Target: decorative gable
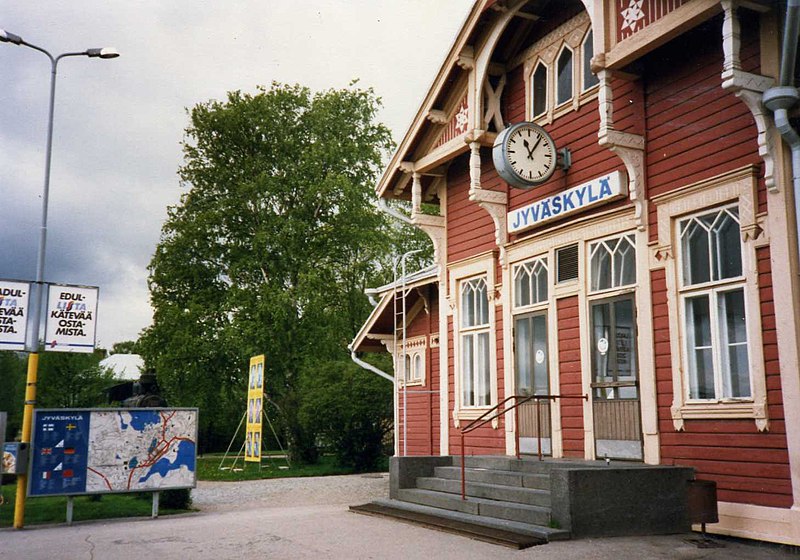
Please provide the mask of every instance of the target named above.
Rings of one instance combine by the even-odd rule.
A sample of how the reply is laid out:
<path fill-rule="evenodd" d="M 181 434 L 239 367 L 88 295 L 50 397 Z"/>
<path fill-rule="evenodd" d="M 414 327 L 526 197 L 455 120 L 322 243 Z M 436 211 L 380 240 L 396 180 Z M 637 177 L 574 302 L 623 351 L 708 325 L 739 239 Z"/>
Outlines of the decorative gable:
<path fill-rule="evenodd" d="M 469 112 L 466 92 L 462 99 L 451 116 L 446 127 L 437 141 L 434 147 L 438 147 L 455 138 L 467 132 L 469 120 Z"/>

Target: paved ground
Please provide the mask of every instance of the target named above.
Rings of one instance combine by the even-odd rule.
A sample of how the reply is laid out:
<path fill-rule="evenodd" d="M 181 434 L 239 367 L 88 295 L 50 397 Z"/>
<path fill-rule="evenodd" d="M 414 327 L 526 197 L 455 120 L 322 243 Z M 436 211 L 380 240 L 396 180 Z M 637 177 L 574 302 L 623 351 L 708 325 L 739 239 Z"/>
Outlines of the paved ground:
<path fill-rule="evenodd" d="M 757 560 L 799 558 L 786 551 L 734 541 L 723 541 L 725 548 L 701 549 L 685 541 L 696 535 L 638 538 L 599 539 L 559 542 L 517 551 L 395 521 L 349 513 L 346 506 L 388 495 L 388 477 L 348 476 L 230 483 L 201 483 L 194 496 L 196 506 L 202 511 L 191 515 L 165 517 L 155 520 L 119 520 L 111 522 L 90 522 L 67 526 L 0 530 L 0 558 L 12 560 L 113 560 L 208 559 L 218 560 L 248 558 L 305 559 L 384 559 L 465 560 L 478 559 L 639 560 L 694 559 Z"/>

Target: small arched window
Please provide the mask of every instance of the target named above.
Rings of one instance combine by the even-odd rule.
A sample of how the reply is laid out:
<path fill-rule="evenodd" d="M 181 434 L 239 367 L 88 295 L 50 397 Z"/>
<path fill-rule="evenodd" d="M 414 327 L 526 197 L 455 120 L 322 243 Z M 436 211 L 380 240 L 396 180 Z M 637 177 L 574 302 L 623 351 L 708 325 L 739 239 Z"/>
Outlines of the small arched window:
<path fill-rule="evenodd" d="M 557 105 L 567 102 L 573 97 L 573 54 L 569 47 L 565 46 L 558 58 L 557 65 Z"/>
<path fill-rule="evenodd" d="M 591 60 L 593 56 L 593 33 L 591 28 L 584 39 L 582 52 L 583 58 L 583 92 L 593 87 L 599 83 L 599 79 L 591 70 Z"/>
<path fill-rule="evenodd" d="M 547 68 L 541 61 L 536 67 L 532 75 L 532 116 L 536 117 L 546 112 L 547 108 Z"/>

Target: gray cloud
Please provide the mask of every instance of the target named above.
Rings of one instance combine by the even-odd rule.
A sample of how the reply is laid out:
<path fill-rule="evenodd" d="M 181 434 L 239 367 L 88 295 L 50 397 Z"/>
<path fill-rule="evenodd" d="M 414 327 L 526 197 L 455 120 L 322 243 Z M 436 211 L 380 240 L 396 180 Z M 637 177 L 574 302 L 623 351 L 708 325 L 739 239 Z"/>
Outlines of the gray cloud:
<path fill-rule="evenodd" d="M 181 143 L 187 122 L 186 108 L 210 99 L 224 99 L 227 90 L 250 91 L 274 81 L 305 84 L 315 90 L 343 87 L 357 77 L 363 87 L 374 87 L 385 105 L 381 118 L 400 140 L 470 7 L 471 0 L 373 0 L 282 2 L 277 0 L 213 2 L 178 1 L 34 3 L 0 0 L 0 26 L 55 53 L 115 45 L 123 55 L 115 60 L 76 58 L 61 61 L 57 85 L 46 272 L 46 280 L 100 286 L 99 344 L 108 347 L 117 341 L 134 338 L 152 320 L 146 285 L 147 265 L 157 242 L 167 206 L 177 202 L 182 192 L 176 173 L 182 160 Z M 4 82 L 0 107 L 0 278 L 34 280 L 41 208 L 49 74 L 49 63 L 40 52 L 0 43 L 0 71 Z"/>

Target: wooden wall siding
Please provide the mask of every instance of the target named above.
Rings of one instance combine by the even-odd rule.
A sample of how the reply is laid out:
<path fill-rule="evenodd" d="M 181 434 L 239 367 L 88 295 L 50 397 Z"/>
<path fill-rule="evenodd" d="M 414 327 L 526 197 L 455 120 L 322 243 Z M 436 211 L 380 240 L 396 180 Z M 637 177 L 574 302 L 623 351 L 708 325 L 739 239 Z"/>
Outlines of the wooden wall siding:
<path fill-rule="evenodd" d="M 407 334 L 409 338 L 423 335 L 427 337 L 425 362 L 426 368 L 425 384 L 421 386 L 411 386 L 407 387 L 408 409 L 407 413 L 408 427 L 408 446 L 407 450 L 409 455 L 425 455 L 438 454 L 440 433 L 439 400 L 438 390 L 440 385 L 439 374 L 439 348 L 430 348 L 430 334 L 438 332 L 438 289 L 433 286 L 427 286 L 420 289 L 427 291 L 431 313 L 420 312 L 408 327 Z M 400 414 L 398 431 L 402 453 L 403 447 L 403 388 L 399 389 Z"/>
<path fill-rule="evenodd" d="M 447 216 L 447 235 L 448 257 L 450 262 L 460 260 L 476 254 L 491 250 L 495 247 L 495 231 L 493 222 L 489 214 L 475 203 L 469 200 L 469 190 L 470 182 L 468 156 L 455 159 L 448 177 Z M 501 181 L 494 170 L 491 160 L 490 150 L 482 150 L 482 188 L 489 188 Z"/>
<path fill-rule="evenodd" d="M 672 375 L 670 362 L 665 273 L 661 270 L 652 271 L 651 278 L 653 293 L 653 315 L 662 463 L 694 467 L 698 478 L 717 481 L 719 500 L 775 507 L 790 507 L 792 503 L 791 487 L 777 348 L 769 247 L 757 249 L 763 333 L 763 340 L 768 393 L 769 432 L 759 433 L 752 420 L 685 420 L 685 432 L 675 432 L 670 413 L 672 397 Z"/>
<path fill-rule="evenodd" d="M 435 147 L 438 147 L 458 136 L 466 132 L 468 127 L 468 107 L 466 93 L 455 111 L 446 127 L 442 132 L 440 137 L 436 143 Z"/>
<path fill-rule="evenodd" d="M 581 336 L 579 324 L 579 302 L 577 296 L 557 300 L 558 344 L 560 376 L 559 391 L 561 395 L 578 396 L 583 395 L 581 372 Z M 565 399 L 560 402 L 564 457 L 584 458 L 584 436 L 583 401 L 579 399 Z"/>
<path fill-rule="evenodd" d="M 617 41 L 622 41 L 660 19 L 680 6 L 689 2 L 689 0 L 644 0 L 640 3 L 629 0 L 616 0 L 615 4 L 617 23 Z"/>
<path fill-rule="evenodd" d="M 720 87 L 723 58 L 721 43 L 721 18 L 715 18 L 708 23 L 680 37 L 648 56 L 645 63 L 646 99 L 646 161 L 648 197 L 654 196 L 750 164 L 762 164 L 758 154 L 757 131 L 754 119 L 744 103 Z M 759 72 L 758 28 L 746 18 L 742 23 L 742 64 L 744 71 Z M 656 208 L 652 204 L 649 209 L 650 239 L 656 240 Z M 766 194 L 762 178 L 759 190 L 759 211 L 766 211 Z M 692 52 L 694 57 L 692 65 L 680 64 L 687 52 Z"/>
<path fill-rule="evenodd" d="M 536 438 L 540 435 L 537 430 L 540 423 L 542 427 L 541 438 L 547 438 L 551 437 L 551 411 L 549 401 L 543 399 L 539 405 L 540 409 L 537 413 L 537 406 L 536 401 L 530 401 L 519 406 L 519 414 L 520 437 L 527 437 Z"/>
<path fill-rule="evenodd" d="M 624 170 L 624 165 L 616 155 L 607 149 L 598 145 L 597 136 L 599 125 L 598 101 L 596 99 L 586 103 L 576 111 L 572 111 L 558 118 L 552 123 L 545 126 L 559 148 L 568 147 L 572 153 L 572 167 L 566 172 L 558 169 L 548 182 L 528 190 L 507 187 L 507 183 L 501 182 L 509 192 L 509 212 L 526 205 L 602 175 L 618 169 Z M 508 84 L 504 92 L 503 105 L 504 120 L 510 124 L 525 120 L 525 83 L 522 68 L 517 68 L 509 74 Z M 630 104 L 625 100 L 625 106 L 615 118 L 620 130 L 643 128 L 643 114 L 640 110 L 637 122 L 634 122 L 634 111 L 626 106 Z M 629 100 L 632 96 L 629 83 L 618 80 L 622 88 L 620 95 Z M 607 210 L 610 206 L 604 205 L 597 210 Z M 512 240 L 519 237 L 512 235 Z"/>

